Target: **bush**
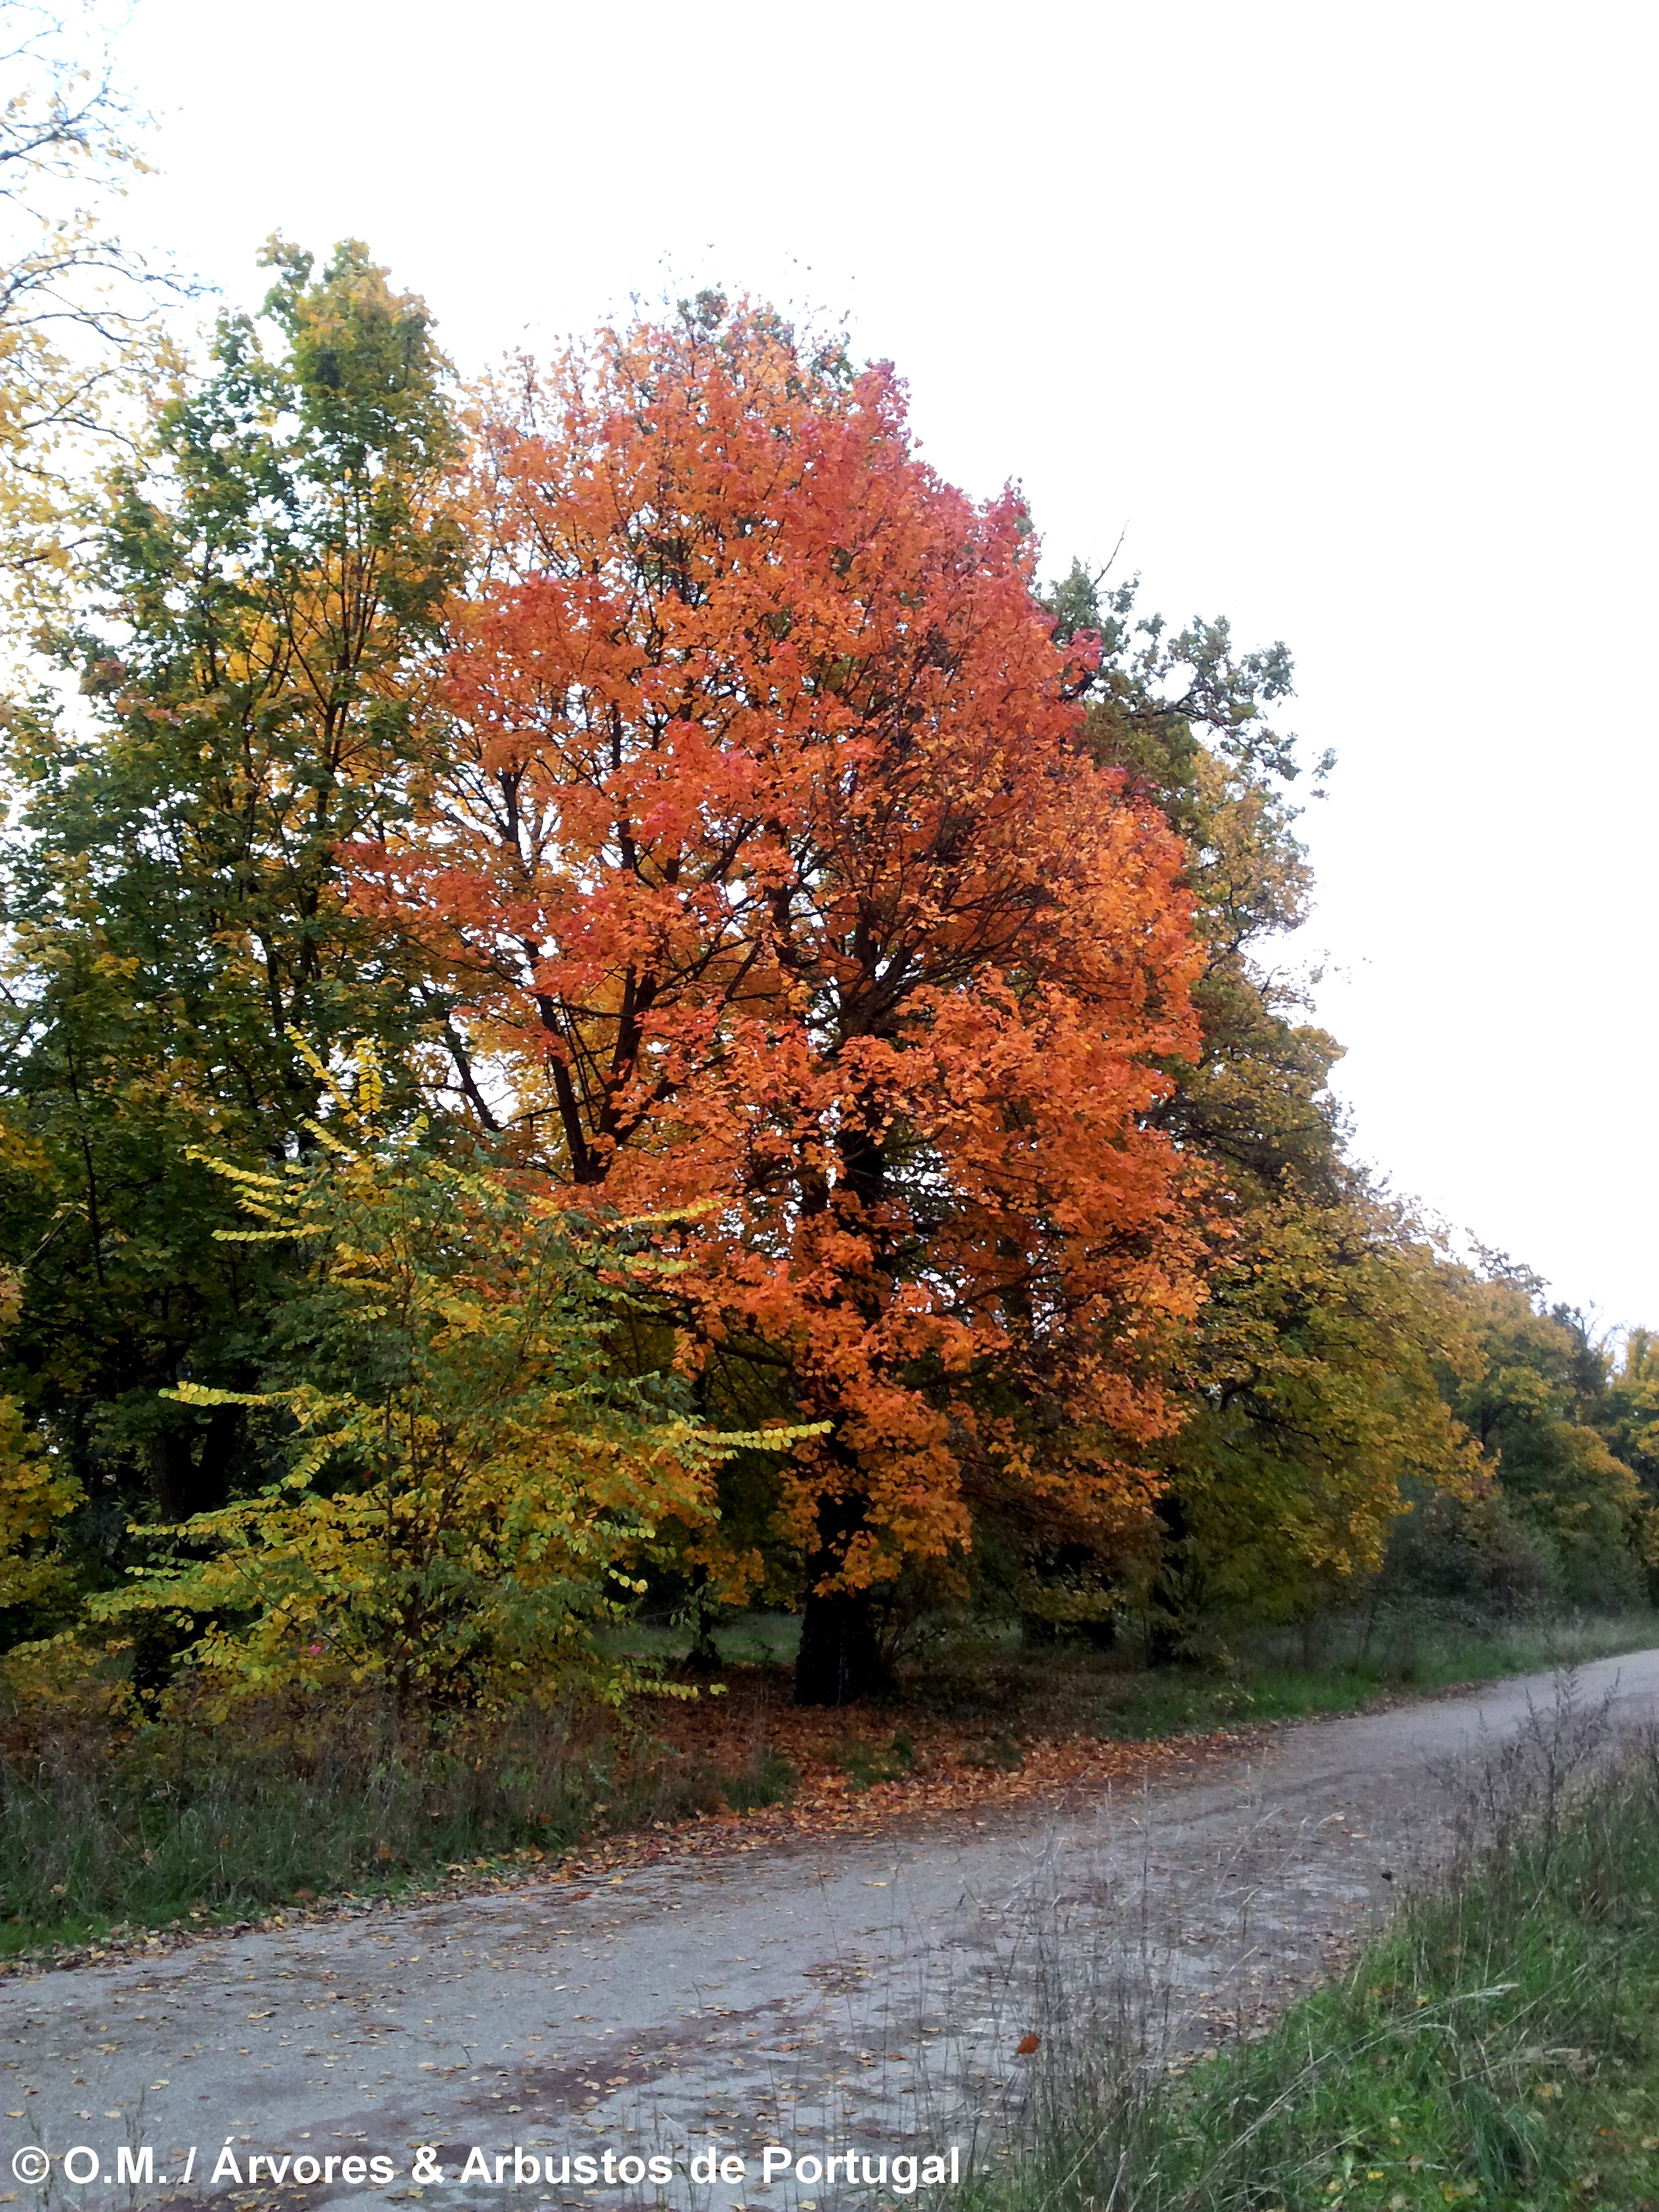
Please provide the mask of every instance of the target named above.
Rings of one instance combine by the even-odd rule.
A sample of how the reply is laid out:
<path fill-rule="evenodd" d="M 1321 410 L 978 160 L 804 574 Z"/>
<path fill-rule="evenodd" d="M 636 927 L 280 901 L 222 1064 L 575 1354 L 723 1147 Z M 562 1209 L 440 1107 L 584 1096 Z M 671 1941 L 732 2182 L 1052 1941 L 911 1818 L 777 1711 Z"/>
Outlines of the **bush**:
<path fill-rule="evenodd" d="M 260 1227 L 216 1234 L 231 1241 L 289 1243 L 314 1255 L 307 1279 L 277 1316 L 266 1389 L 243 1393 L 184 1382 L 166 1395 L 191 1407 L 249 1407 L 265 1421 L 283 1475 L 256 1495 L 151 1534 L 161 1549 L 124 1589 L 91 1600 L 93 1619 L 131 1632 L 160 1624 L 178 1631 L 193 1670 L 223 1700 L 296 1688 L 377 1686 L 406 1718 L 417 1709 L 498 1705 L 578 1690 L 620 1696 L 630 1669 L 604 1652 L 597 1632 L 630 1613 L 664 1520 L 695 1529 L 714 1516 L 713 1469 L 734 1449 L 787 1445 L 801 1431 L 719 1435 L 702 1425 L 673 1376 L 627 1373 L 614 1352 L 630 1323 L 656 1317 L 661 1263 L 635 1224 L 580 1218 L 496 1161 L 465 1169 L 429 1150 L 422 1125 L 393 1133 L 380 1127 L 379 1069 L 364 1053 L 354 1095 L 309 1059 L 333 1106 L 310 1159 L 259 1174 L 216 1161 Z"/>
<path fill-rule="evenodd" d="M 1559 1564 L 1547 1543 L 1522 1522 L 1501 1494 L 1470 1499 L 1443 1492 L 1422 1498 L 1394 1525 L 1380 1578 L 1381 1589 L 1390 1598 L 1414 1596 L 1510 1617 L 1542 1608 L 1561 1596 Z"/>

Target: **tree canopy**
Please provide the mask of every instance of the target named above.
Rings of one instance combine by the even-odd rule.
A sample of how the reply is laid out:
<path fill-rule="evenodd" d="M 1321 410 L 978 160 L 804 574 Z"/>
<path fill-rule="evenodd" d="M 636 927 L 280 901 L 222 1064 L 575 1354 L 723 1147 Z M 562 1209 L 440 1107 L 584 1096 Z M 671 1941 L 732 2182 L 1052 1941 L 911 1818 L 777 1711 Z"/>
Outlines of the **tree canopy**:
<path fill-rule="evenodd" d="M 1198 1302 L 1174 1147 L 1152 1118 L 1169 1085 L 1158 1063 L 1191 1042 L 1192 943 L 1179 845 L 1159 811 L 1089 756 L 1079 692 L 1092 648 L 1060 641 L 1036 591 L 1028 522 L 1012 496 L 976 507 L 915 459 L 892 374 L 804 351 L 771 315 L 703 299 L 672 321 L 606 336 L 486 426 L 480 499 L 493 529 L 483 587 L 455 609 L 447 686 L 455 730 L 403 823 L 351 855 L 362 911 L 437 961 L 481 1050 L 506 1072 L 507 1115 L 561 1182 L 626 1209 L 705 1207 L 683 1240 L 690 1362 L 743 1364 L 782 1410 L 833 1427 L 787 1471 L 782 1510 L 808 1560 L 805 1673 L 838 1697 L 869 1685 L 872 1646 L 854 1624 L 872 1586 L 969 1543 L 968 1479 L 1070 1489 L 1101 1513 L 1146 1483 L 1137 1449 L 1171 1422 L 1150 1342 Z"/>
<path fill-rule="evenodd" d="M 969 499 L 919 457 L 899 377 L 755 303 L 706 293 L 470 392 L 460 388 L 422 303 L 350 240 L 322 262 L 276 239 L 262 312 L 222 316 L 200 360 L 178 351 L 106 459 L 76 463 L 72 566 L 64 500 L 18 491 L 60 469 L 70 360 L 29 316 L 81 275 L 145 276 L 89 229 L 54 276 L 26 238 L 0 306 L 0 525 L 60 582 L 13 620 L 0 1078 L 0 1638 L 125 1639 L 141 1688 L 190 1668 L 216 1692 L 374 1682 L 399 1701 L 490 1702 L 559 1681 L 615 1691 L 599 1631 L 637 1600 L 800 1607 L 799 1697 L 838 1703 L 882 1687 L 893 1628 L 964 1601 L 1044 1633 L 1141 1634 L 1154 1657 L 1343 1604 L 1436 1544 L 1447 1572 L 1583 1603 L 1641 1593 L 1654 1560 L 1659 1379 L 1644 1332 L 1614 1347 L 1498 1255 L 1462 1261 L 1354 1159 L 1329 1081 L 1340 1052 L 1272 950 L 1307 908 L 1286 648 L 1238 649 L 1224 621 L 1170 628 L 1080 566 L 1048 585 L 1022 498 Z M 108 94 L 51 74 L 0 131 L 22 198 L 128 155 Z M 118 390 L 137 331 L 86 311 L 98 390 Z"/>

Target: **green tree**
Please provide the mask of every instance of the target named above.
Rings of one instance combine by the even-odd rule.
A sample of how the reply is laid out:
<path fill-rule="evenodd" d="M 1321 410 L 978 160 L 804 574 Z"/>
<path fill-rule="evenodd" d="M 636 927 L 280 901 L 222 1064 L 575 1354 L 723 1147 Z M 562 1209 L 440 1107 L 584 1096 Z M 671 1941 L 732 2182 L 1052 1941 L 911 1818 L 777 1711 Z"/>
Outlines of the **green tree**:
<path fill-rule="evenodd" d="M 274 244 L 264 317 L 222 319 L 207 371 L 161 407 L 149 452 L 118 479 L 105 521 L 96 598 L 60 644 L 82 676 L 84 710 L 52 714 L 42 702 L 13 714 L 8 762 L 20 817 L 6 855 L 9 988 L 0 1068 L 10 1149 L 0 1152 L 0 1252 L 20 1273 L 22 1306 L 5 1346 L 11 1389 L 51 1434 L 103 1519 L 82 1532 L 106 1552 L 140 1492 L 168 1519 L 215 1506 L 258 1472 L 234 1404 L 195 1411 L 158 1394 L 186 1378 L 235 1390 L 247 1382 L 287 1263 L 280 1255 L 216 1242 L 229 1200 L 193 1152 L 204 1146 L 258 1164 L 301 1148 L 317 1085 L 289 1036 L 298 1024 L 327 1052 L 342 1036 L 377 1036 L 397 1048 L 445 1027 L 442 1005 L 381 957 L 377 939 L 337 892 L 341 847 L 385 825 L 419 765 L 441 607 L 461 554 L 462 533 L 447 486 L 459 442 L 445 366 L 420 301 L 395 292 L 362 246 L 348 242 L 318 274 L 307 254 Z"/>
<path fill-rule="evenodd" d="M 0 1396 L 0 1649 L 58 1626 L 63 1601 L 72 1591 L 74 1575 L 59 1540 L 61 1524 L 83 1501 L 76 1480 L 49 1459 L 15 1400 Z"/>
<path fill-rule="evenodd" d="M 1446 1268 L 1402 1215 L 1353 1190 L 1324 1206 L 1297 1193 L 1257 1203 L 1238 1218 L 1238 1243 L 1217 1265 L 1194 1352 L 1191 1415 L 1172 1448 L 1173 1503 L 1160 1596 L 1172 1622 L 1304 1619 L 1353 1594 L 1382 1564 L 1390 1529 L 1416 1495 L 1446 1489 L 1468 1494 L 1480 1486 L 1480 1454 L 1442 1395 L 1442 1377 L 1478 1371 L 1479 1358 Z"/>
<path fill-rule="evenodd" d="M 1498 1255 L 1486 1254 L 1483 1275 L 1467 1277 L 1463 1292 L 1483 1367 L 1452 1399 L 1455 1412 L 1479 1442 L 1486 1462 L 1518 1519 L 1547 1550 L 1564 1598 L 1583 1604 L 1628 1601 L 1640 1595 L 1655 1524 L 1636 1472 L 1613 1444 L 1636 1444 L 1643 1431 L 1639 1413 L 1646 1346 L 1638 1345 L 1635 1374 L 1614 1390 L 1613 1361 L 1577 1312 L 1564 1306 L 1545 1307 L 1541 1279 Z"/>
<path fill-rule="evenodd" d="M 1628 1331 L 1619 1358 L 1608 1374 L 1605 1405 L 1599 1425 L 1613 1451 L 1638 1474 L 1649 1502 L 1659 1506 L 1659 1341 L 1649 1329 L 1638 1327 Z"/>

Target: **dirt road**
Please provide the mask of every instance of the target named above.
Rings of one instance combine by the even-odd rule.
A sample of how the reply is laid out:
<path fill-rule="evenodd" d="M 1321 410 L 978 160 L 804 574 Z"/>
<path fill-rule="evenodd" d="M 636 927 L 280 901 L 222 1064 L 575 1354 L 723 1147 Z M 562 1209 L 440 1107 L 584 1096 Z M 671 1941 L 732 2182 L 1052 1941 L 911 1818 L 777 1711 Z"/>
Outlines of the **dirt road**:
<path fill-rule="evenodd" d="M 895 2204 L 956 2145 L 958 2171 L 984 2147 L 986 2116 L 1021 2091 L 1020 2038 L 1086 1999 L 1065 1991 L 1133 1962 L 1168 1993 L 1172 2047 L 1192 2046 L 1305 1984 L 1438 1845 L 1446 1769 L 1514 1733 L 1554 1686 L 1540 1677 L 1383 1712 L 1284 1728 L 1223 1759 L 1188 1784 L 1093 1802 L 892 1826 L 874 1838 L 806 1843 L 634 1871 L 584 1893 L 550 1886 L 206 1943 L 158 1960 L 12 1978 L 0 1985 L 0 2202 L 67 2205 L 307 2203 L 339 2212 L 419 2200 L 444 2207 L 667 2201 L 714 2208 L 831 2203 L 846 2195 L 848 2155 L 858 2202 Z M 1659 1713 L 1659 1651 L 1583 1668 L 1576 1691 L 1631 1718 Z M 44 2188 L 33 2188 L 32 2147 L 52 2158 Z M 645 2162 L 655 2154 L 674 2170 L 660 2188 Z"/>

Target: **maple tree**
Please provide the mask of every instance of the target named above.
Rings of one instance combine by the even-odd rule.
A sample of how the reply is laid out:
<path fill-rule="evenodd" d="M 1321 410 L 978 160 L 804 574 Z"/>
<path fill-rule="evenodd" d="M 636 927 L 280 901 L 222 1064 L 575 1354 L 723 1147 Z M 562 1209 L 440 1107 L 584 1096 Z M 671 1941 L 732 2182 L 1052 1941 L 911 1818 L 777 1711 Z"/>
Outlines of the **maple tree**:
<path fill-rule="evenodd" d="M 355 852 L 361 908 L 434 960 L 502 1088 L 490 1115 L 527 1133 L 568 1192 L 626 1211 L 706 1207 L 678 1232 L 685 1362 L 707 1393 L 833 1428 L 787 1463 L 777 1510 L 805 1565 L 799 1698 L 835 1703 L 878 1680 L 875 1597 L 910 1565 L 962 1556 L 975 1492 L 1060 1489 L 1097 1519 L 1146 1510 L 1146 1448 L 1174 1419 L 1159 1376 L 1161 1335 L 1198 1301 L 1175 1148 L 1149 1121 L 1169 1086 L 1158 1062 L 1190 1046 L 1193 947 L 1179 842 L 1159 811 L 1089 757 L 1077 695 L 1092 647 L 1060 641 L 1033 589 L 1035 546 L 1017 496 L 975 505 L 915 454 L 897 378 L 802 343 L 773 316 L 705 295 L 672 319 L 605 335 L 493 411 L 476 495 L 487 539 L 478 589 L 455 611 L 447 686 L 453 732 L 424 766 L 408 821 Z M 741 1595 L 754 1559 L 711 1543 L 702 1554 L 724 1593 Z"/>

